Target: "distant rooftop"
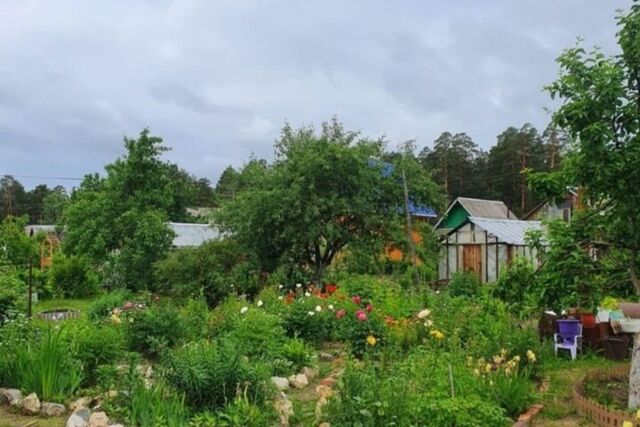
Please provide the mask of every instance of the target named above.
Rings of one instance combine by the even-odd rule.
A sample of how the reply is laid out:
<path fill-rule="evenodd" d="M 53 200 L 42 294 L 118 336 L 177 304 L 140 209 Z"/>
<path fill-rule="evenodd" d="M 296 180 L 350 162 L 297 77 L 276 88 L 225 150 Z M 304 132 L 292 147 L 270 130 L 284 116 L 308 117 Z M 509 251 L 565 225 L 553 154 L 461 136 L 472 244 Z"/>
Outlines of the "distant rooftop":
<path fill-rule="evenodd" d="M 207 224 L 180 223 L 168 222 L 168 226 L 173 230 L 176 235 L 172 243 L 173 247 L 195 247 L 200 245 L 207 241 L 217 239 L 220 235 L 217 229 L 214 228 Z"/>
<path fill-rule="evenodd" d="M 542 223 L 539 221 L 529 221 L 510 219 L 480 218 L 469 216 L 468 220 L 472 223 L 498 238 L 502 242 L 512 245 L 526 245 L 525 239 L 527 231 L 534 230 L 542 230 Z"/>

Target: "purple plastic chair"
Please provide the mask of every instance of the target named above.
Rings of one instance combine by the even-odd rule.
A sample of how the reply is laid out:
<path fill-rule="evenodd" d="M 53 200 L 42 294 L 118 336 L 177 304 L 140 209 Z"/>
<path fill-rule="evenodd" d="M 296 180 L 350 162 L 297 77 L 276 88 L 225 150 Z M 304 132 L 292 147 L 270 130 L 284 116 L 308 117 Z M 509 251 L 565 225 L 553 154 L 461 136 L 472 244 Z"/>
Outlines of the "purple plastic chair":
<path fill-rule="evenodd" d="M 582 326 L 578 320 L 570 319 L 557 319 L 558 333 L 554 334 L 554 351 L 557 356 L 558 349 L 565 349 L 570 351 L 572 360 L 576 360 L 578 348 L 582 352 Z"/>

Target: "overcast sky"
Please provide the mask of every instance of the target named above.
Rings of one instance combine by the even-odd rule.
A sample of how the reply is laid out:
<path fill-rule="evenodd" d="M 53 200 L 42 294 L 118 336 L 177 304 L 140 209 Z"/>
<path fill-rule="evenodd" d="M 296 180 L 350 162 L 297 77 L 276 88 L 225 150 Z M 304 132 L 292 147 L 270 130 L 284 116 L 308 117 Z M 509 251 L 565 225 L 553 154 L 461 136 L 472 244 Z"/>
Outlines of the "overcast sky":
<path fill-rule="evenodd" d="M 614 10 L 628 7 L 632 1 L 609 0 L 399 1 L 264 1 L 237 0 L 223 1 L 134 1 L 0 0 L 0 174 L 75 177 L 102 170 L 103 165 L 122 153 L 122 136 L 134 136 L 146 125 L 174 149 L 166 156 L 193 174 L 215 181 L 226 165 L 240 166 L 251 156 L 271 158 L 274 142 L 285 119 L 295 126 L 320 123 L 335 114 L 347 127 L 374 138 L 384 134 L 392 144 L 414 138 L 419 148 L 429 144 L 443 131 L 466 132 L 485 150 L 505 128 L 529 122 L 542 130 L 550 119 L 544 109 L 554 106 L 541 88 L 557 76 L 556 57 L 580 35 L 588 46 L 599 45 L 607 52 L 616 52 Z M 19 177 L 28 188 L 40 182 L 71 185 L 75 182 Z"/>

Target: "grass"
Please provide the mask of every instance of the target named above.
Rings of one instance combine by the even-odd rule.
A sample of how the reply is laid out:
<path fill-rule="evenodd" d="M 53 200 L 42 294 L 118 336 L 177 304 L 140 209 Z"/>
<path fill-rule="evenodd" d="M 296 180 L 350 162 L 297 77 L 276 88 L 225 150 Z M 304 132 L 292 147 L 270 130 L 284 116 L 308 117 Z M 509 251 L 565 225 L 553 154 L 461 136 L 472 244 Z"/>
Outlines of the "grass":
<path fill-rule="evenodd" d="M 613 361 L 588 353 L 583 357 L 579 357 L 577 360 L 573 361 L 562 358 L 556 358 L 548 360 L 543 367 L 543 374 L 548 376 L 550 380 L 550 386 L 547 392 L 542 396 L 544 408 L 539 417 L 542 420 L 553 421 L 559 421 L 563 419 L 579 417 L 573 403 L 572 391 L 574 384 L 584 377 L 587 372 L 606 368 L 622 364 L 628 363 L 628 361 Z M 560 423 L 556 425 L 565 425 Z"/>
<path fill-rule="evenodd" d="M 12 412 L 8 406 L 0 406 L 0 427 L 14 427 L 19 426 L 19 427 L 28 425 L 31 427 L 64 427 L 66 424 L 66 420 L 68 416 L 48 418 L 41 417 L 25 416 Z M 29 424 L 34 422 L 36 424 Z"/>
<path fill-rule="evenodd" d="M 78 310 L 85 314 L 88 306 L 93 300 L 95 298 L 85 298 L 83 299 L 52 299 L 40 301 L 34 305 L 33 309 L 35 314 L 47 311 L 56 310 Z"/>

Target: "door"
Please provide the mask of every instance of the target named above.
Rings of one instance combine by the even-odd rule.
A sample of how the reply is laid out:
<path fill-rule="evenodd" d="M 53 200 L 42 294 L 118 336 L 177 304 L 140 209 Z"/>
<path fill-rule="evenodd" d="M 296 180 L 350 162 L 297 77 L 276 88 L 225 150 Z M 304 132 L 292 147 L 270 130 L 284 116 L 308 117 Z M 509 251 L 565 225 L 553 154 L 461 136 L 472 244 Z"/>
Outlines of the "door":
<path fill-rule="evenodd" d="M 476 274 L 481 281 L 482 279 L 482 264 L 481 249 L 481 245 L 477 244 L 475 245 L 463 245 L 463 271 L 467 272 L 471 272 Z"/>

